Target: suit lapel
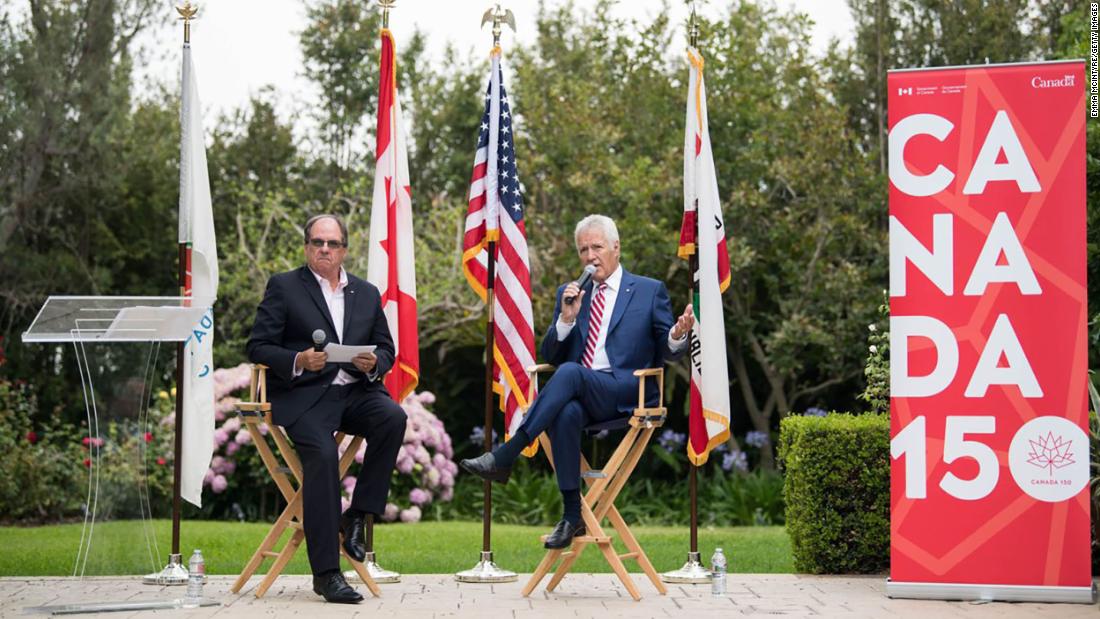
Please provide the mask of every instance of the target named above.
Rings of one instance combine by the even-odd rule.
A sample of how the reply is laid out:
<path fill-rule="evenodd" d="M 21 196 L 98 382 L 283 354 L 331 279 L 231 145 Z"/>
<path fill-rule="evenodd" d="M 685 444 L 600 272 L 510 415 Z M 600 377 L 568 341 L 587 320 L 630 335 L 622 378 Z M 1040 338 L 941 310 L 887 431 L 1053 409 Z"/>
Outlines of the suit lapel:
<path fill-rule="evenodd" d="M 621 318 L 634 294 L 636 283 L 634 276 L 624 269 L 620 284 L 620 289 L 617 295 L 610 321 L 608 331 L 609 335 L 615 328 Z"/>
<path fill-rule="evenodd" d="M 345 342 L 348 339 L 350 326 L 355 308 L 355 304 L 358 294 L 358 287 L 355 281 L 349 277 L 349 281 L 344 290 L 344 319 L 343 332 Z"/>
<path fill-rule="evenodd" d="M 299 273 L 300 280 L 324 318 L 328 327 L 328 333 L 330 337 L 335 336 L 336 331 L 335 326 L 319 285 L 315 277 L 308 267 L 302 267 Z M 348 314 L 345 309 L 345 316 Z"/>

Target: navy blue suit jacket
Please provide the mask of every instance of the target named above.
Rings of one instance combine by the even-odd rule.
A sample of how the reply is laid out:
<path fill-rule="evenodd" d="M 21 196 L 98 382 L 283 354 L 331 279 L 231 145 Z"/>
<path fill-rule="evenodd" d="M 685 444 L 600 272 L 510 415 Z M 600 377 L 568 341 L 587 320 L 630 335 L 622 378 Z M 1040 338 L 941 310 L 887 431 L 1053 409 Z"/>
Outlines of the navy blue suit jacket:
<path fill-rule="evenodd" d="M 363 390 L 385 390 L 382 380 L 371 381 L 351 363 L 327 363 L 320 372 L 307 371 L 292 380 L 294 360 L 297 353 L 313 346 L 312 334 L 315 329 L 324 329 L 327 342 L 338 342 L 349 345 L 376 345 L 377 376 L 382 377 L 393 366 L 395 354 L 393 342 L 381 307 L 379 291 L 375 286 L 348 273 L 348 284 L 344 291 L 344 320 L 342 340 L 338 340 L 332 318 L 317 280 L 308 267 L 304 266 L 295 270 L 274 275 L 269 279 L 263 299 L 257 308 L 256 316 L 246 351 L 250 361 L 268 366 L 268 394 L 275 423 L 285 426 L 290 425 L 319 400 L 341 369 L 362 380 L 355 384 Z"/>
<path fill-rule="evenodd" d="M 611 316 L 605 347 L 612 372 L 617 381 L 616 406 L 621 413 L 631 411 L 637 404 L 638 378 L 632 375 L 636 369 L 661 367 L 665 361 L 677 358 L 686 350 L 686 346 L 674 354 L 668 347 L 668 335 L 675 321 L 666 287 L 662 282 L 623 270 L 621 283 Z M 542 342 L 541 351 L 545 360 L 552 365 L 581 361 L 589 325 L 592 285 L 587 285 L 575 326 L 564 340 L 559 341 L 556 326 L 561 312 L 563 285 L 558 290 L 552 322 Z M 658 397 L 656 381 L 648 380 L 646 396 L 648 405 L 655 405 Z"/>

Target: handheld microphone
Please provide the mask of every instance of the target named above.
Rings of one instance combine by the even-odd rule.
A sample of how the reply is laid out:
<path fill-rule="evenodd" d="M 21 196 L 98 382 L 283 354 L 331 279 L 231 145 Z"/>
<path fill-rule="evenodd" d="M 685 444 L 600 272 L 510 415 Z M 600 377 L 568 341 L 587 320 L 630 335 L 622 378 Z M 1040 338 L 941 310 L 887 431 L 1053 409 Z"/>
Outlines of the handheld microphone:
<path fill-rule="evenodd" d="M 596 267 L 592 265 L 586 265 L 581 275 L 576 282 L 579 288 L 582 289 L 587 285 L 596 271 Z M 563 298 L 563 303 L 571 305 L 576 300 L 577 296 L 571 296 Z"/>
<path fill-rule="evenodd" d="M 312 334 L 312 339 L 314 343 L 314 351 L 318 352 L 322 352 L 323 348 L 326 338 L 325 332 L 321 329 L 316 329 Z"/>

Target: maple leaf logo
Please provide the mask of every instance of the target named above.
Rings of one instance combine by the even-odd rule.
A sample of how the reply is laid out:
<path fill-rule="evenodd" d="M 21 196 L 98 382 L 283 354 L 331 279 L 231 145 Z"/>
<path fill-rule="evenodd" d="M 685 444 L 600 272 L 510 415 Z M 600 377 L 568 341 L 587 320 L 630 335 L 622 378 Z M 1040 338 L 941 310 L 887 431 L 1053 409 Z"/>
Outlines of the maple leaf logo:
<path fill-rule="evenodd" d="M 1045 437 L 1040 435 L 1038 440 L 1028 440 L 1030 447 L 1028 455 L 1028 463 L 1040 468 L 1048 468 L 1049 474 L 1053 477 L 1054 469 L 1060 469 L 1075 463 L 1069 449 L 1072 443 L 1061 436 L 1056 437 L 1049 430 Z"/>

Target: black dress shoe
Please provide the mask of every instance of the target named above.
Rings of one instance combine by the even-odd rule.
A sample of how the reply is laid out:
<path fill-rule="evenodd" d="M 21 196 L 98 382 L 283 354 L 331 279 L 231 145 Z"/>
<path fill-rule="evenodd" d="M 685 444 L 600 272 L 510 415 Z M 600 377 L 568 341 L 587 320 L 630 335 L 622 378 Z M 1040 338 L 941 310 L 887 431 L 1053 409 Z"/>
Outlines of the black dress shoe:
<path fill-rule="evenodd" d="M 567 520 L 562 519 L 547 537 L 544 543 L 544 547 L 548 549 L 561 549 L 569 547 L 572 543 L 573 538 L 577 536 L 582 536 L 586 534 L 586 529 L 584 523 L 582 522 L 575 526 Z"/>
<path fill-rule="evenodd" d="M 364 527 L 364 516 L 352 516 L 344 515 L 341 520 L 341 532 L 343 536 L 342 546 L 349 556 L 349 557 L 358 562 L 363 562 L 366 556 L 366 549 Z"/>
<path fill-rule="evenodd" d="M 356 590 L 349 586 L 341 572 L 337 570 L 327 574 L 313 577 L 313 591 L 324 598 L 327 602 L 334 603 L 353 604 L 361 602 L 363 598 Z"/>
<path fill-rule="evenodd" d="M 487 452 L 476 458 L 460 460 L 460 465 L 468 472 L 475 474 L 483 479 L 500 483 L 505 483 L 509 480 L 511 472 L 511 467 L 500 467 L 496 466 L 495 458 L 491 452 Z"/>

